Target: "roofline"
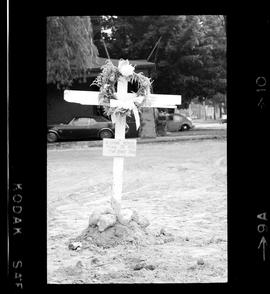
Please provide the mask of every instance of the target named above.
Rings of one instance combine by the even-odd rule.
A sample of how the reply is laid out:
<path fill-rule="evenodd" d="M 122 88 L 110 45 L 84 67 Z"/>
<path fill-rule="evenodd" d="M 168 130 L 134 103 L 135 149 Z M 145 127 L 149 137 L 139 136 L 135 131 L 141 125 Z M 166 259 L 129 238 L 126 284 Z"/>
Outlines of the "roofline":
<path fill-rule="evenodd" d="M 101 67 L 105 64 L 106 60 L 108 60 L 107 58 L 97 57 L 95 61 L 94 59 L 91 63 L 89 63 L 88 67 L 87 71 L 88 70 L 91 72 L 99 72 L 101 71 Z M 130 64 L 132 64 L 136 69 L 153 68 L 155 67 L 155 63 L 142 59 L 138 59 L 136 60 L 129 60 Z M 118 65 L 119 59 L 110 59 L 112 63 L 116 66 Z M 75 70 L 76 66 L 75 65 L 71 65 L 71 68 L 72 66 Z"/>

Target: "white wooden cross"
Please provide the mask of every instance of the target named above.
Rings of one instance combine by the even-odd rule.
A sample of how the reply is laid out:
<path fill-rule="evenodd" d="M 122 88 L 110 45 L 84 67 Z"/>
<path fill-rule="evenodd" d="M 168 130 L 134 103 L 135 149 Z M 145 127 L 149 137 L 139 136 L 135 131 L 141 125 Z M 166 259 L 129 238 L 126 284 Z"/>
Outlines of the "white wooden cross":
<path fill-rule="evenodd" d="M 119 216 L 121 208 L 122 189 L 123 181 L 124 157 L 127 156 L 135 156 L 136 148 L 136 139 L 125 139 L 126 115 L 117 115 L 115 121 L 115 139 L 103 139 L 103 155 L 108 156 L 114 156 L 113 161 L 113 184 L 111 204 L 117 216 Z M 85 105 L 100 105 L 98 96 L 100 92 L 96 91 L 64 90 L 64 99 L 69 102 L 79 103 Z M 144 107 L 169 108 L 176 108 L 176 105 L 181 105 L 181 95 L 149 94 L 148 99 L 149 103 Z M 125 101 L 127 102 L 134 98 L 136 94 L 127 92 L 128 86 L 128 81 L 124 78 L 119 78 L 117 85 L 117 100 L 111 100 L 111 106 L 116 107 Z"/>

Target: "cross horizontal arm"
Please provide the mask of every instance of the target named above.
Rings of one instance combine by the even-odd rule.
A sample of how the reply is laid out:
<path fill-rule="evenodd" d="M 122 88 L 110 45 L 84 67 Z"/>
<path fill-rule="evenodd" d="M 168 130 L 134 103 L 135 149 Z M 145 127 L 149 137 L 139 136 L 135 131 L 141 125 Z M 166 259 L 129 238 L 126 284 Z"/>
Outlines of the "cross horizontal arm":
<path fill-rule="evenodd" d="M 148 108 L 152 107 L 153 109 L 153 107 L 160 108 L 176 108 L 176 105 L 167 105 L 164 103 L 159 103 L 155 102 L 155 103 L 148 102 L 148 104 L 147 105 L 143 105 L 140 107 L 150 107 Z M 126 107 L 127 104 L 123 104 L 123 101 L 117 100 L 111 100 L 110 102 L 110 106 L 113 107 L 123 107 L 123 105 L 125 105 Z"/>
<path fill-rule="evenodd" d="M 147 107 L 166 108 L 176 108 L 176 105 L 181 105 L 181 95 L 177 95 L 157 94 L 149 94 L 147 98 L 147 102 L 144 106 L 143 104 L 142 107 Z M 136 102 L 136 99 L 140 100 L 140 98 L 142 99 L 144 98 L 140 96 L 136 97 L 134 93 L 128 93 L 125 95 L 127 98 L 127 100 L 134 99 Z M 111 100 L 111 106 L 117 106 L 122 104 L 119 100 Z M 117 93 L 116 96 L 118 95 Z"/>
<path fill-rule="evenodd" d="M 79 104 L 88 105 L 100 105 L 98 97 L 99 93 L 99 91 L 89 91 L 71 90 L 64 90 L 64 100 L 68 102 L 79 103 Z"/>
<path fill-rule="evenodd" d="M 98 91 L 90 91 L 70 90 L 64 90 L 64 100 L 68 102 L 79 103 L 85 105 L 100 105 L 98 97 L 99 93 Z M 175 108 L 175 105 L 181 105 L 181 95 L 154 94 L 150 94 L 148 97 L 148 103 L 142 107 L 170 108 Z M 126 93 L 125 96 L 128 101 L 132 98 L 135 99 L 136 95 L 133 93 Z M 111 100 L 111 106 L 120 106 L 121 104 L 120 100 Z M 116 95 L 120 95 L 117 92 Z M 136 98 L 142 98 L 141 96 Z"/>
<path fill-rule="evenodd" d="M 150 106 L 145 105 L 147 106 L 145 107 L 152 107 L 165 108 L 169 108 L 169 106 L 173 107 L 171 106 L 181 105 L 181 95 L 177 95 L 159 94 L 150 94 L 148 97 Z"/>

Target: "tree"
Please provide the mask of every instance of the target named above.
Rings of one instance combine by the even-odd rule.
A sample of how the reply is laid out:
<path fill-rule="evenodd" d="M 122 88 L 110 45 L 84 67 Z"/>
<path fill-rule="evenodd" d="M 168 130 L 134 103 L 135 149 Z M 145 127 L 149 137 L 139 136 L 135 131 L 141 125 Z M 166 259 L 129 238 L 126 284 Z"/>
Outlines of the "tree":
<path fill-rule="evenodd" d="M 98 51 L 93 42 L 92 35 L 93 34 L 91 20 L 89 16 L 70 16 L 64 17 L 58 16 L 60 17 L 47 17 L 47 83 L 56 83 L 57 85 L 66 86 L 71 85 L 73 80 L 80 77 L 85 76 L 87 70 L 91 68 L 93 59 L 97 57 Z"/>
<path fill-rule="evenodd" d="M 181 94 L 183 98 L 183 103 L 187 104 L 196 96 L 202 97 L 213 100 L 214 95 L 218 92 L 225 95 L 226 91 L 226 17 L 218 15 L 179 15 L 181 16 L 173 15 L 152 15 L 150 16 L 107 16 L 102 19 L 102 27 L 111 29 L 111 35 L 103 34 L 111 57 L 113 58 L 146 59 L 149 55 L 157 41 L 160 40 L 157 47 L 151 57 L 151 61 L 155 62 L 156 68 L 154 75 L 154 91 L 160 93 Z M 99 50 L 103 49 L 98 46 Z"/>

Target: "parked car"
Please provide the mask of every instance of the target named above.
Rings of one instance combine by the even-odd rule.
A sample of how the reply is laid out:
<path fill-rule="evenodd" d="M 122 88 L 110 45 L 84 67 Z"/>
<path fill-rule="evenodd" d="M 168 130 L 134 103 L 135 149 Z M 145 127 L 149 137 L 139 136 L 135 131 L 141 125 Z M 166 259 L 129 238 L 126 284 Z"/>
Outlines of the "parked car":
<path fill-rule="evenodd" d="M 180 131 L 184 131 L 192 129 L 196 126 L 193 125 L 192 119 L 181 114 L 179 114 L 178 113 L 170 116 L 167 122 L 167 129 L 169 132 Z"/>
<path fill-rule="evenodd" d="M 113 123 L 108 119 L 102 116 L 92 116 L 90 117 L 74 117 L 72 120 L 65 124 L 61 123 L 60 124 L 48 125 L 47 130 L 47 141 L 51 143 L 60 140 L 70 140 L 94 138 L 98 139 L 109 138 L 113 138 L 114 136 L 115 127 Z M 128 132 L 129 128 L 127 125 L 126 129 L 126 133 Z"/>

